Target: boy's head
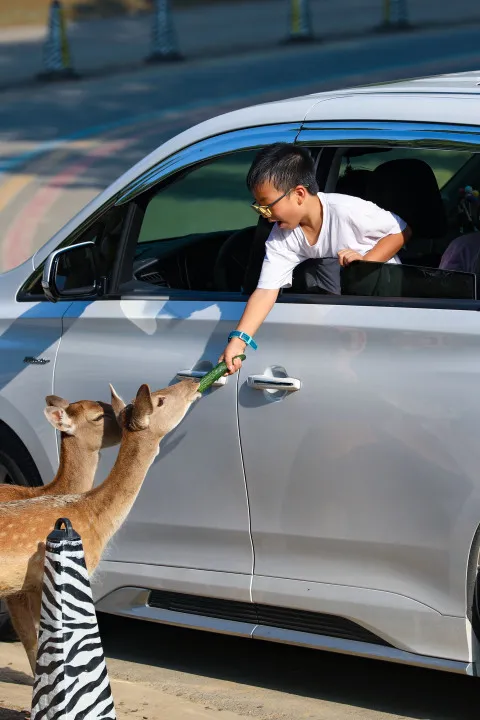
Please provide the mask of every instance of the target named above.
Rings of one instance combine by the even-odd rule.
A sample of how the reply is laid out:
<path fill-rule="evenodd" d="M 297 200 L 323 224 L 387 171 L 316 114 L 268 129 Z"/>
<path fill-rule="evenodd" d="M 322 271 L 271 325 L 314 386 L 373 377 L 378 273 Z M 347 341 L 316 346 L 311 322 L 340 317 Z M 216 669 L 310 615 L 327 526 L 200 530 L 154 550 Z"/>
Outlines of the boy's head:
<path fill-rule="evenodd" d="M 312 196 L 316 196 L 318 189 L 313 160 L 310 153 L 307 149 L 287 143 L 277 143 L 263 148 L 256 156 L 249 171 L 247 178 L 247 185 L 255 199 L 254 208 L 271 222 L 277 222 L 282 229 L 292 229 L 298 226 L 305 214 L 306 206 Z"/>

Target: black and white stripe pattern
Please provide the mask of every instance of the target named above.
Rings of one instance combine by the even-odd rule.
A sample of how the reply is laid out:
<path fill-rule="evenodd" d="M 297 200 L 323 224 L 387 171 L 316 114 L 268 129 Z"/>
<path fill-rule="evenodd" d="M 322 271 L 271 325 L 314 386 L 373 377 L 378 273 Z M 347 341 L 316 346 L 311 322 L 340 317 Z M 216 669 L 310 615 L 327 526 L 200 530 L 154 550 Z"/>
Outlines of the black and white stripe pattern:
<path fill-rule="evenodd" d="M 56 522 L 55 530 L 47 537 L 37 661 L 32 703 L 31 720 L 115 720 L 116 715 L 99 632 L 81 538 L 72 528 L 68 520 L 63 519 Z M 59 529 L 65 524 L 66 530 Z"/>

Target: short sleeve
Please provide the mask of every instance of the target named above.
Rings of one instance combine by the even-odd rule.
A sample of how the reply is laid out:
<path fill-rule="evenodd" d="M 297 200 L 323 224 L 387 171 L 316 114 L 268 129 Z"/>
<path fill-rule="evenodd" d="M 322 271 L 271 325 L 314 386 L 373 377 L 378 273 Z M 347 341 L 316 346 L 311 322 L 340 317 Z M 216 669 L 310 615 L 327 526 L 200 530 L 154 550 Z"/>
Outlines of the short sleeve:
<path fill-rule="evenodd" d="M 257 286 L 258 289 L 279 289 L 291 286 L 293 270 L 304 258 L 299 256 L 298 254 L 288 247 L 286 242 L 278 238 L 274 228 L 271 233 L 265 244 L 265 257 Z"/>
<path fill-rule="evenodd" d="M 384 210 L 373 203 L 369 202 L 367 211 L 355 219 L 360 227 L 360 237 L 365 239 L 366 243 L 377 242 L 386 236 L 403 232 L 407 226 L 407 223 L 397 215 L 389 211 Z"/>

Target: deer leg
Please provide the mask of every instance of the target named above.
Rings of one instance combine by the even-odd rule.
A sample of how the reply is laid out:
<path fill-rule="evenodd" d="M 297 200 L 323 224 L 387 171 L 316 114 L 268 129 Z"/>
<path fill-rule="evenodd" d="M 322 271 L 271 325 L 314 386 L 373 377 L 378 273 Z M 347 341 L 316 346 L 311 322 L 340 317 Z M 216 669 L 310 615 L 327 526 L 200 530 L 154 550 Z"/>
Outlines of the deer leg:
<path fill-rule="evenodd" d="M 31 591 L 28 595 L 32 617 L 35 625 L 37 637 L 38 635 L 40 620 L 41 610 L 42 596 L 41 592 L 35 593 Z"/>
<path fill-rule="evenodd" d="M 34 618 L 32 612 L 30 601 L 28 595 L 24 593 L 10 596 L 5 599 L 8 611 L 14 628 L 25 649 L 33 674 L 35 674 L 36 659 L 37 651 L 37 635 Z"/>

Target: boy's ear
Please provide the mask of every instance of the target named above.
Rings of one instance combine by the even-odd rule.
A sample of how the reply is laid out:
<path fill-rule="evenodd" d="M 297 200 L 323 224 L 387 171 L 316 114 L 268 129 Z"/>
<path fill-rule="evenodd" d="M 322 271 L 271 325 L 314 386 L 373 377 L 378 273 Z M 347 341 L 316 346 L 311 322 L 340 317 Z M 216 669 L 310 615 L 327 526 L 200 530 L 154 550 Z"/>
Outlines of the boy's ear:
<path fill-rule="evenodd" d="M 309 194 L 307 189 L 303 185 L 299 185 L 295 188 L 294 192 L 300 204 L 305 201 Z"/>

